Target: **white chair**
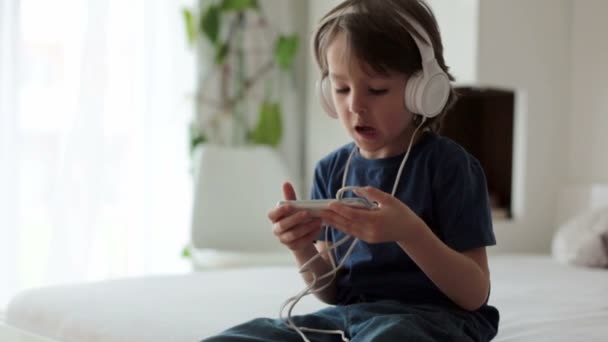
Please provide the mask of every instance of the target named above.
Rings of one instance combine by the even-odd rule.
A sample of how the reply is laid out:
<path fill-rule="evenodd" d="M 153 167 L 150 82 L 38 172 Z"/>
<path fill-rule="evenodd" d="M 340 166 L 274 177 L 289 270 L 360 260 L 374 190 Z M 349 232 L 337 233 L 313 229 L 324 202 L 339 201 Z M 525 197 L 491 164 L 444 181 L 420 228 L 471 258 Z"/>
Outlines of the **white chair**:
<path fill-rule="evenodd" d="M 279 243 L 272 233 L 267 213 L 283 197 L 281 189 L 282 183 L 291 179 L 285 164 L 276 150 L 266 146 L 254 146 L 230 147 L 206 144 L 195 152 L 193 173 L 195 181 L 191 235 L 191 255 L 193 266 L 197 270 L 220 267 L 293 264 L 293 259 L 285 247 Z"/>

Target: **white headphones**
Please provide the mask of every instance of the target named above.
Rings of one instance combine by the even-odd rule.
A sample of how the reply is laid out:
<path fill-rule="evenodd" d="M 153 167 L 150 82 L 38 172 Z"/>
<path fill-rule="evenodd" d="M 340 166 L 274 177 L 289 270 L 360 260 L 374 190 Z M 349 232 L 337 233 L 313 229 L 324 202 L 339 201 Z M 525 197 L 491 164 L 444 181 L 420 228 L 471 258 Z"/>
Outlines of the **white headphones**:
<path fill-rule="evenodd" d="M 449 97 L 451 89 L 450 81 L 448 76 L 441 68 L 438 64 L 434 54 L 434 49 L 428 35 L 418 22 L 405 13 L 398 13 L 401 17 L 413 27 L 419 35 L 423 37 L 428 43 L 423 42 L 414 34 L 410 34 L 414 40 L 421 54 L 422 66 L 422 70 L 411 75 L 407 83 L 405 90 L 404 105 L 410 112 L 421 115 L 427 118 L 432 118 L 439 114 L 443 109 Z M 332 117 L 337 118 L 337 112 L 333 102 L 331 84 L 326 76 L 317 85 L 320 96 L 322 108 Z M 347 9 L 337 15 L 326 18 L 326 21 L 348 13 L 352 13 L 352 9 Z"/>

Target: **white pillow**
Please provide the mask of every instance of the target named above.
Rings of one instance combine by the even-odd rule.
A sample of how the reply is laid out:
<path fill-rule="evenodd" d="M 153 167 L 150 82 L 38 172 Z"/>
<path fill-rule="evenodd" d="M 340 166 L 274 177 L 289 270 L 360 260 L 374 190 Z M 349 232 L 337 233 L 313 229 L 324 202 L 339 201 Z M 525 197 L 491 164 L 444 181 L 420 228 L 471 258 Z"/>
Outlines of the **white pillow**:
<path fill-rule="evenodd" d="M 552 248 L 552 255 L 558 262 L 590 267 L 608 267 L 608 207 L 601 208 L 590 210 L 574 217 L 559 227 L 553 239 Z"/>

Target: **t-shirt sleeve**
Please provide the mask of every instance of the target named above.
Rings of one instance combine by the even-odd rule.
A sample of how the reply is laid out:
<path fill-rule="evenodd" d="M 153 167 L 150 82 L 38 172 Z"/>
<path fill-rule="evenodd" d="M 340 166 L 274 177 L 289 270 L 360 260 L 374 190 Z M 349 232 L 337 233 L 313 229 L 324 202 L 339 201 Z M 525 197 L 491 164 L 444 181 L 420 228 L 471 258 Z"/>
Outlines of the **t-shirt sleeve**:
<path fill-rule="evenodd" d="M 449 157 L 441 162 L 433 181 L 434 212 L 442 238 L 447 245 L 458 251 L 464 251 L 496 244 L 493 228 L 485 174 L 479 162 L 465 151 L 461 148 L 451 152 Z"/>

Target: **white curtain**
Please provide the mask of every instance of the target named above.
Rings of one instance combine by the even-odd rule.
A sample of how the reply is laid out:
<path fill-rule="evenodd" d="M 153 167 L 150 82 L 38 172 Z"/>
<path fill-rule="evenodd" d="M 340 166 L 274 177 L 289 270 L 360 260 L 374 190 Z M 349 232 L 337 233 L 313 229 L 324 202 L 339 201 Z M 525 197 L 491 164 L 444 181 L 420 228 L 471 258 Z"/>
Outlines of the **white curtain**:
<path fill-rule="evenodd" d="M 191 186 L 187 131 L 193 108 L 189 95 L 194 87 L 194 57 L 187 47 L 180 10 L 184 2 L 169 0 L 0 0 L 0 310 L 16 292 L 28 287 L 167 272 L 181 272 L 190 268 L 188 262 L 181 258 L 181 250 L 188 241 L 191 205 Z"/>

